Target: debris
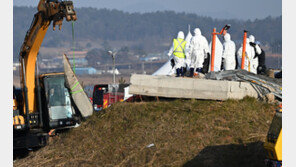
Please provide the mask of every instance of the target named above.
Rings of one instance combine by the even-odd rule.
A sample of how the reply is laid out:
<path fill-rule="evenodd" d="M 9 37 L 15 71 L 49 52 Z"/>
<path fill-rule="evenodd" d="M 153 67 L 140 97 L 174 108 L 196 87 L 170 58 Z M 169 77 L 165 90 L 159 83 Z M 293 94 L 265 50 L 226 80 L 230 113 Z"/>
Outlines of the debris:
<path fill-rule="evenodd" d="M 281 80 L 261 75 L 257 75 L 247 71 L 239 69 L 235 70 L 231 70 L 218 72 L 212 72 L 207 74 L 206 77 L 208 79 L 219 80 L 240 81 L 247 82 L 251 84 L 258 93 L 259 97 L 263 97 L 270 93 L 274 94 L 276 97 L 282 99 L 282 84 Z M 265 97 L 269 99 L 271 97 Z"/>
<path fill-rule="evenodd" d="M 268 103 L 274 103 L 275 101 L 275 95 L 271 93 L 267 93 L 269 94 L 266 94 L 266 99 Z"/>
<path fill-rule="evenodd" d="M 150 144 L 146 146 L 147 148 L 154 147 L 155 146 L 153 142 L 152 144 Z"/>
<path fill-rule="evenodd" d="M 193 98 L 198 99 L 221 100 L 234 99 L 242 99 L 247 96 L 258 98 L 258 94 L 251 84 L 246 82 L 231 81 L 221 80 L 201 79 L 193 78 L 186 78 L 188 77 L 181 78 L 166 76 L 157 76 L 145 75 L 133 74 L 130 80 L 131 84 L 129 93 L 133 94 L 149 96 L 154 96 L 172 98 L 185 98 L 189 99 Z"/>
<path fill-rule="evenodd" d="M 63 57 L 65 76 L 66 85 L 71 91 L 71 97 L 72 97 L 75 104 L 79 110 L 79 111 L 84 118 L 91 116 L 93 113 L 93 109 L 92 105 L 83 89 L 83 88 L 79 82 L 71 67 L 68 59 L 66 55 L 64 53 Z"/>
<path fill-rule="evenodd" d="M 76 123 L 74 127 L 75 128 L 79 127 L 81 125 L 77 123 Z"/>
<path fill-rule="evenodd" d="M 51 136 L 55 136 L 56 135 L 55 131 L 56 133 L 56 129 L 51 129 L 49 133 L 48 131 L 48 135 Z"/>
<path fill-rule="evenodd" d="M 197 76 L 197 78 L 202 79 L 206 78 L 205 77 L 205 75 L 201 73 L 200 72 Z"/>

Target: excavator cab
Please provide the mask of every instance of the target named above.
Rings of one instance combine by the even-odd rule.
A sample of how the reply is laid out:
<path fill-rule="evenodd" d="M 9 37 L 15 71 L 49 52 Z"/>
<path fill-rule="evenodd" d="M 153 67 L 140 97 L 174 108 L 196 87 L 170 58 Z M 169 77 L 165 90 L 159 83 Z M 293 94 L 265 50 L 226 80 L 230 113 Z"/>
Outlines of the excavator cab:
<path fill-rule="evenodd" d="M 269 167 L 281 167 L 282 165 L 282 111 L 281 106 L 280 108 L 276 110 L 276 112 L 274 116 L 267 135 L 266 141 L 264 144 L 264 148 L 266 149 L 267 153 L 267 158 L 265 161 L 266 165 Z"/>
<path fill-rule="evenodd" d="M 42 100 L 44 104 L 43 105 L 43 111 L 47 111 L 45 115 L 46 120 L 44 120 L 47 125 L 49 129 L 58 129 L 69 128 L 75 126 L 78 122 L 78 118 L 77 114 L 72 106 L 72 104 L 69 91 L 68 90 L 65 86 L 65 81 L 64 74 L 62 73 L 52 73 L 48 74 L 45 74 L 41 75 L 41 82 L 44 89 L 43 88 Z"/>

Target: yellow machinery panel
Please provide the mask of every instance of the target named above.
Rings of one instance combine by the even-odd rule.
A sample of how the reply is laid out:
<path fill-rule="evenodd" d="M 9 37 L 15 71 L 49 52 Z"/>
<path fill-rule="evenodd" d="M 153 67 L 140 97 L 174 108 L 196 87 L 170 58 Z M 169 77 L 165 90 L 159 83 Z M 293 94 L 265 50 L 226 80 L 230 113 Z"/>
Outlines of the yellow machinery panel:
<path fill-rule="evenodd" d="M 268 153 L 267 152 L 267 157 L 272 160 L 281 161 L 282 161 L 282 130 L 281 130 L 279 135 L 278 138 L 275 143 L 269 142 L 267 139 L 266 142 L 264 144 L 264 148 L 266 149 Z"/>
<path fill-rule="evenodd" d="M 276 111 L 269 129 L 267 136 L 266 141 L 264 144 L 264 148 L 266 149 L 267 153 L 267 158 L 265 161 L 267 166 L 281 167 L 282 165 L 282 110 L 280 106 L 280 109 Z"/>

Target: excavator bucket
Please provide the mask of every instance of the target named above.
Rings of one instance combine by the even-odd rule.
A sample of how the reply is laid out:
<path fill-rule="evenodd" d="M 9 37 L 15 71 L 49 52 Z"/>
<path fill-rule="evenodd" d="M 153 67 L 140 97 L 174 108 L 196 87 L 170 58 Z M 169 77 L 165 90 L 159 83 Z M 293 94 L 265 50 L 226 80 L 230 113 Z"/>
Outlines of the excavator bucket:
<path fill-rule="evenodd" d="M 64 53 L 63 58 L 64 67 L 65 75 L 66 87 L 70 90 L 71 96 L 75 104 L 79 110 L 79 111 L 84 118 L 91 116 L 93 113 L 93 109 L 92 105 L 78 80 L 75 74 L 72 69 L 68 59 L 66 55 Z"/>
<path fill-rule="evenodd" d="M 63 7 L 64 5 L 63 10 L 65 11 L 63 11 L 66 16 L 66 20 L 69 21 L 75 21 L 77 20 L 76 13 L 74 10 L 73 3 L 72 1 L 63 1 Z"/>
<path fill-rule="evenodd" d="M 71 1 L 62 1 L 60 2 L 49 2 L 49 5 L 56 6 L 55 8 L 48 8 L 49 14 L 50 12 L 53 17 L 53 30 L 55 30 L 55 26 L 59 26 L 59 30 L 61 30 L 61 27 L 63 22 L 63 18 L 66 18 L 66 21 L 75 21 L 77 20 L 77 16 L 75 11 L 74 9 L 73 2 Z"/>

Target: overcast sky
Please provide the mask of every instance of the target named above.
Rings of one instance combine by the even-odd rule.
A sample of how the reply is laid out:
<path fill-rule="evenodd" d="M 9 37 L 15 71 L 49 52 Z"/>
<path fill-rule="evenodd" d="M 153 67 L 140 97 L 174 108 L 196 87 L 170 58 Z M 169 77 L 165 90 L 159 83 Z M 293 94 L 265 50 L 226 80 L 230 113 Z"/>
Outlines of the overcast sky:
<path fill-rule="evenodd" d="M 280 16 L 282 13 L 282 0 L 220 0 L 72 0 L 75 7 L 90 7 L 101 8 L 116 9 L 125 11 L 130 12 L 147 12 L 169 10 L 180 12 L 195 13 L 200 15 L 209 16 L 216 18 L 228 18 L 247 19 L 264 18 L 268 16 Z M 13 0 L 15 6 L 37 6 L 39 0 Z"/>

